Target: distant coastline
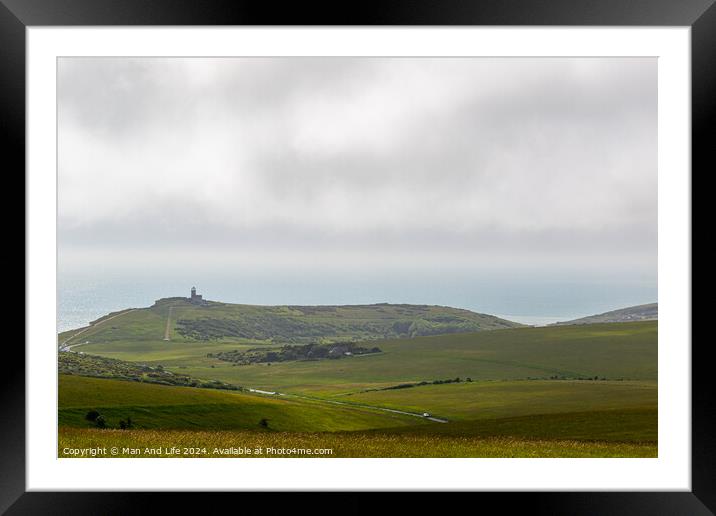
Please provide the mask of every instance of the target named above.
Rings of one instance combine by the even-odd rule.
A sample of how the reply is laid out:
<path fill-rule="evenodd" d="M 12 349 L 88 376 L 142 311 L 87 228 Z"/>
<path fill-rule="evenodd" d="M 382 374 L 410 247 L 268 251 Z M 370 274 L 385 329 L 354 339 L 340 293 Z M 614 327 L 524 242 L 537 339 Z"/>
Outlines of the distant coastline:
<path fill-rule="evenodd" d="M 551 324 L 573 318 L 570 316 L 542 316 L 526 315 L 504 314 L 491 314 L 500 318 L 527 325 L 540 327 L 543 326 L 547 326 Z"/>
<path fill-rule="evenodd" d="M 258 305 L 321 305 L 366 304 L 382 302 L 449 306 L 492 315 L 524 324 L 539 326 L 605 312 L 607 310 L 636 305 L 656 298 L 656 288 L 609 285 L 607 298 L 604 287 L 576 282 L 546 290 L 542 281 L 537 284 L 498 277 L 490 279 L 475 276 L 457 277 L 423 277 L 419 286 L 406 284 L 404 279 L 378 275 L 361 279 L 360 289 L 355 285 L 353 275 L 347 274 L 338 278 L 299 278 L 288 273 L 272 277 L 259 274 L 252 276 L 221 270 L 211 274 L 171 274 L 166 277 L 149 278 L 139 273 L 117 273 L 105 276 L 100 270 L 69 274 L 60 271 L 58 275 L 57 322 L 59 332 L 81 327 L 106 314 L 131 307 L 149 307 L 159 298 L 186 294 L 186 275 L 217 299 L 230 303 L 242 303 Z"/>

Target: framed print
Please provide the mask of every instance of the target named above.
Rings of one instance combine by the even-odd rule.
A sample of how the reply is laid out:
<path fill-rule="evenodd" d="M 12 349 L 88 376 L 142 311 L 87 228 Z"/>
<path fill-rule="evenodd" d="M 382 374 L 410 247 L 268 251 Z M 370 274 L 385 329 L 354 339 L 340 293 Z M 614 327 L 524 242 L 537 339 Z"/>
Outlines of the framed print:
<path fill-rule="evenodd" d="M 12 426 L 4 444 L 2 507 L 10 514 L 41 512 L 60 502 L 72 513 L 92 512 L 99 502 L 123 513 L 137 502 L 135 491 L 419 491 L 520 492 L 537 513 L 710 514 L 716 504 L 713 482 L 712 408 L 702 342 L 692 343 L 691 272 L 692 169 L 710 167 L 715 9 L 711 2 L 610 4 L 510 2 L 487 6 L 414 2 L 364 6 L 350 20 L 329 9 L 273 10 L 248 3 L 163 4 L 5 1 L 2 13 L 3 110 L 9 151 L 26 174 L 26 329 L 24 353 L 14 348 L 25 374 L 8 373 L 5 406 Z M 164 498 L 150 498 L 147 509 L 164 507 Z"/>

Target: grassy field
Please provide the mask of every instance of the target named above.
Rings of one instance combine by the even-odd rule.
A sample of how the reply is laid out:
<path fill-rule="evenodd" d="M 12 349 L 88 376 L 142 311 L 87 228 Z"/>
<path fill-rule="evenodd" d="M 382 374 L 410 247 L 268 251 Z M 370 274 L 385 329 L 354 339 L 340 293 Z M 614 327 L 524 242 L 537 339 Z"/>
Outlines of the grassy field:
<path fill-rule="evenodd" d="M 279 397 L 61 375 L 60 379 L 59 422 L 61 426 L 92 427 L 84 418 L 89 410 L 98 410 L 112 426 L 129 415 L 138 428 L 173 429 L 250 429 L 264 431 L 257 423 L 263 418 L 269 419 L 271 429 L 283 431 L 333 431 L 381 428 L 397 433 L 478 436 L 508 436 L 518 438 L 562 438 L 607 441 L 619 440 L 637 442 L 656 441 L 656 390 L 647 382 L 573 382 L 563 381 L 541 382 L 493 382 L 419 387 L 414 389 L 365 393 L 360 397 L 352 395 L 345 406 L 318 399 L 308 399 L 291 396 Z M 428 409 L 433 415 L 449 418 L 449 424 L 433 423 L 420 418 L 369 409 L 365 405 L 392 408 L 420 413 Z M 405 393 L 424 389 L 424 393 L 414 396 Z"/>
<path fill-rule="evenodd" d="M 267 431 L 258 424 L 261 419 L 268 419 L 268 430 L 287 431 L 332 431 L 395 427 L 428 423 L 422 419 L 374 410 L 328 404 L 310 400 L 275 398 L 230 391 L 170 386 L 133 382 L 60 375 L 58 424 L 62 427 L 93 427 L 93 423 L 86 421 L 85 414 L 94 409 L 104 416 L 110 427 L 117 428 L 119 420 L 130 417 L 138 429 L 249 429 L 257 431 Z"/>
<path fill-rule="evenodd" d="M 656 444 L 658 437 L 658 416 L 656 408 L 622 409 L 599 411 L 570 412 L 550 414 L 542 414 L 494 419 L 469 420 L 465 421 L 453 421 L 449 424 L 435 425 L 416 427 L 412 426 L 390 429 L 391 433 L 400 434 L 441 435 L 484 437 L 507 437 L 518 440 L 571 440 L 597 442 L 623 442 Z"/>
<path fill-rule="evenodd" d="M 657 391 L 655 382 L 559 381 L 491 381 L 417 387 L 411 389 L 389 390 L 359 393 L 341 398 L 345 401 L 417 412 L 425 412 L 454 421 L 473 419 L 489 419 L 536 414 L 548 414 L 564 412 L 578 412 L 585 409 L 599 411 L 621 409 L 656 409 Z"/>
<path fill-rule="evenodd" d="M 311 392 L 315 394 L 334 394 L 388 386 L 400 383 L 459 377 L 483 380 L 529 378 L 548 378 L 555 375 L 570 378 L 599 376 L 612 380 L 621 379 L 657 380 L 657 321 L 646 322 L 529 328 L 379 341 L 382 353 L 333 361 L 302 361 L 267 364 L 238 365 L 205 356 L 209 353 L 234 350 L 242 346 L 235 343 L 138 341 L 126 342 L 122 340 L 83 346 L 79 349 L 89 353 L 164 367 L 197 378 L 211 378 L 234 384 L 290 392 Z M 144 314 L 133 312 L 122 317 L 132 322 L 134 317 L 144 318 Z"/>
<path fill-rule="evenodd" d="M 108 362 L 111 370 L 142 381 L 161 364 L 164 377 L 173 375 L 281 393 L 270 395 L 60 375 L 60 446 L 147 446 L 204 446 L 209 448 L 245 445 L 334 449 L 332 457 L 512 457 L 628 457 L 651 457 L 657 454 L 657 357 L 658 327 L 657 321 L 507 329 L 373 341 L 382 352 L 338 359 L 306 360 L 242 365 L 216 359 L 207 354 L 253 347 L 258 343 L 229 337 L 209 341 L 172 334 L 172 341 L 162 341 L 169 306 L 175 319 L 182 320 L 182 307 L 170 302 L 105 318 L 76 337 L 77 350 L 136 363 Z M 88 374 L 102 360 L 67 352 L 73 374 Z M 297 310 L 319 327 L 327 313 L 294 307 L 270 307 L 293 315 Z M 102 413 L 112 429 L 99 430 L 83 418 L 90 409 Z M 343 326 L 342 316 L 352 322 L 357 315 L 337 310 L 327 316 L 334 319 L 331 331 Z M 390 410 L 430 415 L 449 421 L 440 423 Z M 132 417 L 133 430 L 116 430 L 120 419 Z M 225 307 L 204 307 L 218 316 Z M 258 344 L 277 347 L 283 344 L 265 340 Z M 225 456 L 208 449 L 203 456 Z M 395 386 L 430 381 L 402 389 Z M 199 318 L 196 306 L 186 309 Z M 263 418 L 269 421 L 268 427 L 258 425 Z M 436 379 L 452 383 L 432 384 Z"/>
<path fill-rule="evenodd" d="M 377 344 L 383 353 L 338 360 L 302 361 L 267 364 L 237 365 L 204 357 L 200 360 L 165 357 L 161 362 L 164 366 L 195 377 L 216 379 L 230 383 L 264 389 L 326 396 L 344 394 L 370 388 L 380 388 L 407 382 L 416 382 L 459 377 L 477 380 L 495 380 L 560 377 L 571 378 L 596 377 L 609 379 L 657 380 L 657 322 L 639 322 L 577 326 L 561 326 L 541 328 L 525 328 L 465 334 L 436 336 L 381 341 Z"/>
<path fill-rule="evenodd" d="M 483 438 L 470 436 L 432 435 L 357 432 L 324 434 L 316 433 L 266 433 L 222 431 L 218 432 L 198 431 L 105 430 L 61 428 L 59 435 L 58 457 L 73 457 L 72 451 L 91 448 L 105 450 L 99 457 L 193 457 L 235 458 L 239 456 L 251 458 L 287 458 L 402 457 L 500 457 L 580 458 L 597 457 L 657 457 L 657 446 L 653 443 L 603 442 L 588 442 L 573 440 L 532 440 L 501 437 Z M 245 447 L 252 450 L 252 454 L 232 455 L 230 448 Z M 117 455 L 112 454 L 111 447 L 117 447 Z M 301 450 L 311 450 L 309 454 Z"/>

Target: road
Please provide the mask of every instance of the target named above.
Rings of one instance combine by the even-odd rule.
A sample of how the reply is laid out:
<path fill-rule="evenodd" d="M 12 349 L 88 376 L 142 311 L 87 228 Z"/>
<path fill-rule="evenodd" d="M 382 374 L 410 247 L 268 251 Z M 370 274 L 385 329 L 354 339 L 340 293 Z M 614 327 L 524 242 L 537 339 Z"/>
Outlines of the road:
<path fill-rule="evenodd" d="M 85 328 L 74 334 L 68 338 L 60 344 L 60 351 L 72 352 L 72 348 L 79 346 L 84 345 L 84 343 L 69 345 L 66 344 L 88 330 L 96 328 L 104 323 L 126 314 L 137 309 L 131 309 L 126 311 L 116 314 L 108 318 L 104 319 L 100 321 L 95 324 L 91 324 Z"/>
<path fill-rule="evenodd" d="M 431 416 L 424 416 L 423 413 L 416 413 L 381 407 L 351 403 L 299 395 L 267 391 L 250 388 L 249 391 L 252 392 L 269 395 L 274 395 L 299 398 L 308 400 L 335 404 L 349 407 L 383 411 L 425 419 L 439 423 L 448 423 L 448 420 Z"/>
<path fill-rule="evenodd" d="M 169 308 L 166 325 L 164 339 L 162 340 L 166 341 L 170 341 L 170 336 L 171 318 L 173 307 L 170 306 Z"/>

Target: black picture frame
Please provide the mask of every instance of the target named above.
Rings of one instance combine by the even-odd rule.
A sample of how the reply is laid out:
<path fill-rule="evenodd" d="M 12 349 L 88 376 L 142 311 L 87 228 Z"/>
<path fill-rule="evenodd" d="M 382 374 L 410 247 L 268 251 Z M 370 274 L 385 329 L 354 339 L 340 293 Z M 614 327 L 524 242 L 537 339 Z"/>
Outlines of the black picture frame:
<path fill-rule="evenodd" d="M 712 148 L 716 131 L 716 11 L 713 0 L 486 0 L 469 2 L 465 0 L 365 0 L 351 3 L 287 2 L 281 5 L 269 1 L 213 0 L 0 0 L 0 130 L 3 144 L 5 192 L 18 192 L 6 183 L 13 178 L 24 192 L 25 148 L 25 27 L 30 26 L 129 25 L 454 25 L 690 26 L 692 41 L 692 178 L 716 170 Z M 531 514 L 616 514 L 687 515 L 713 514 L 716 510 L 716 434 L 713 416 L 716 410 L 710 379 L 712 366 L 707 358 L 709 342 L 694 342 L 692 349 L 692 492 L 481 493 L 480 507 L 486 500 L 499 503 L 501 512 L 522 509 Z M 18 337 L 13 344 L 5 342 L 5 367 L 0 395 L 3 415 L 0 467 L 0 511 L 9 514 L 113 514 L 154 512 L 166 514 L 175 503 L 188 510 L 187 494 L 107 493 L 27 493 L 25 487 L 25 357 Z M 338 502 L 348 510 L 367 510 L 375 505 L 368 495 L 326 493 L 321 504 L 329 508 Z M 425 508 L 425 498 L 415 493 L 402 509 Z M 211 506 L 217 508 L 229 494 L 207 493 L 195 495 L 204 498 L 212 497 Z M 5 221 L 16 221 L 18 210 L 3 202 Z M 260 501 L 260 494 L 240 494 L 245 501 Z M 11 268 L 6 251 L 1 259 Z M 19 262 L 19 252 L 15 249 L 12 254 Z M 10 274 L 19 283 L 20 274 Z M 7 224 L 19 230 L 19 224 Z"/>

